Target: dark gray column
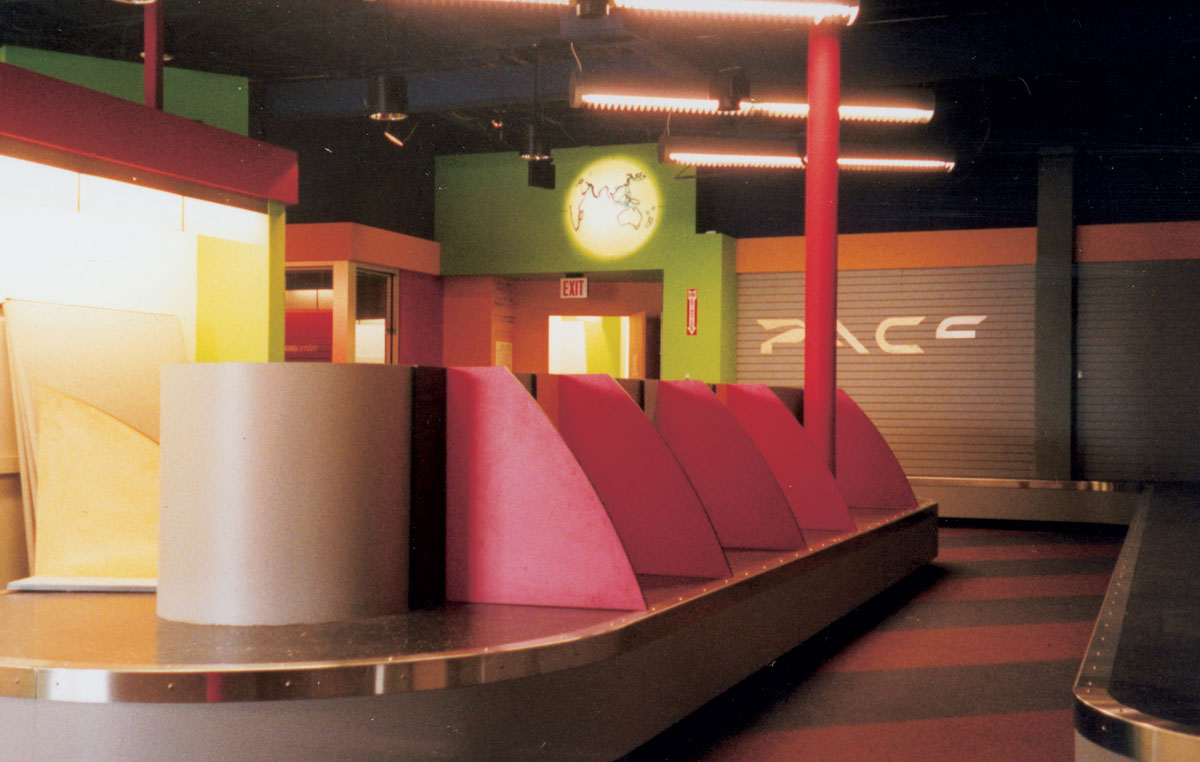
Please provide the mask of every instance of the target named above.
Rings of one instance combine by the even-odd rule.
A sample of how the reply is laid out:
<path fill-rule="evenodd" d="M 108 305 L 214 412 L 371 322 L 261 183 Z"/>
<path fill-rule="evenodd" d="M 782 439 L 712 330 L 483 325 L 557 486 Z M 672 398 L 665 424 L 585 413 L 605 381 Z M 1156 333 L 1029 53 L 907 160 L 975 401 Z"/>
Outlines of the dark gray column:
<path fill-rule="evenodd" d="M 1073 191 L 1073 152 L 1069 149 L 1044 149 L 1039 159 L 1037 211 L 1037 236 L 1035 276 L 1035 335 L 1034 360 L 1035 382 L 1035 479 L 1072 479 L 1072 398 L 1074 363 L 1073 319 L 1074 311 L 1073 262 L 1074 242 Z"/>

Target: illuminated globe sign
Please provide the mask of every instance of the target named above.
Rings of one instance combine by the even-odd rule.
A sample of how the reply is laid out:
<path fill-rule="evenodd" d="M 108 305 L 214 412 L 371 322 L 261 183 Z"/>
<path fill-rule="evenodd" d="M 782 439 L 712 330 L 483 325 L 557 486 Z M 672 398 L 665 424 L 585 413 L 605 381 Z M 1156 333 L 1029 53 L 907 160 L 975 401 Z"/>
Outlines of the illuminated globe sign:
<path fill-rule="evenodd" d="M 627 158 L 607 158 L 589 164 L 568 188 L 565 211 L 568 230 L 578 245 L 591 254 L 606 258 L 619 258 L 632 253 L 644 245 L 656 228 L 659 211 L 659 197 L 655 179 L 639 164 Z"/>

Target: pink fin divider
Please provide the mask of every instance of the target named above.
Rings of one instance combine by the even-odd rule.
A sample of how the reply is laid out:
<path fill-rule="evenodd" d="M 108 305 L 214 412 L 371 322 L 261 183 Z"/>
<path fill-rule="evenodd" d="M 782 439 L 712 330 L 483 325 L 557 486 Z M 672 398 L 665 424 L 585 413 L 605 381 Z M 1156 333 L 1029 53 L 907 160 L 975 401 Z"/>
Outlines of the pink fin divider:
<path fill-rule="evenodd" d="M 565 375 L 558 378 L 558 429 L 584 470 L 606 508 L 636 573 L 721 578 L 731 576 L 731 571 L 710 520 L 686 475 L 649 420 L 632 398 L 612 377 L 605 375 Z"/>
<path fill-rule="evenodd" d="M 527 390 L 503 367 L 449 368 L 447 375 L 447 440 L 446 571 L 447 599 L 455 601 L 631 610 L 645 610 L 645 601 L 628 558 L 609 517 L 578 462 Z"/>
<path fill-rule="evenodd" d="M 917 508 L 919 504 L 903 470 L 887 442 L 872 421 L 844 390 L 838 389 L 836 393 L 836 474 L 838 484 L 847 503 L 853 507 L 884 508 Z"/>
<path fill-rule="evenodd" d="M 732 384 L 719 386 L 717 393 L 760 451 L 782 489 L 799 526 L 803 529 L 838 531 L 852 531 L 856 526 L 839 486 L 796 417 L 767 386 L 759 384 Z"/>
<path fill-rule="evenodd" d="M 700 381 L 660 381 L 658 385 L 655 424 L 687 475 L 700 498 L 724 547 L 794 550 L 806 547 L 802 534 L 779 484 L 747 433 L 711 390 Z"/>

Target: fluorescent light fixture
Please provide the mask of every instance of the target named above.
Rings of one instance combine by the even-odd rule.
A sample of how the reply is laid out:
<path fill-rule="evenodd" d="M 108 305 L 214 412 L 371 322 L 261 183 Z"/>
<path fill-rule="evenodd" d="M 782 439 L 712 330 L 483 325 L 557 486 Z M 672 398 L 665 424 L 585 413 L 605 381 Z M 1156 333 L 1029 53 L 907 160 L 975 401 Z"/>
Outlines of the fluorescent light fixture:
<path fill-rule="evenodd" d="M 730 17 L 808 22 L 813 24 L 830 23 L 852 24 L 856 18 L 859 10 L 858 1 L 834 2 L 808 2 L 804 0 L 613 0 L 614 7 L 622 10 L 654 12 L 687 15 Z"/>
<path fill-rule="evenodd" d="M 149 5 L 158 1 L 156 0 L 112 0 L 115 2 L 123 4 L 132 5 Z"/>
<path fill-rule="evenodd" d="M 806 119 L 810 110 L 804 90 L 774 87 L 754 88 L 748 97 L 741 98 L 734 109 L 724 108 L 720 98 L 714 96 L 712 83 L 701 80 L 670 81 L 575 71 L 571 75 L 568 98 L 572 107 L 624 111 L 705 115 L 761 116 L 792 119 Z M 916 124 L 930 122 L 934 112 L 932 92 L 919 90 L 904 90 L 875 93 L 848 93 L 842 96 L 839 111 L 840 118 L 845 121 Z"/>
<path fill-rule="evenodd" d="M 706 168 L 781 169 L 803 170 L 807 168 L 807 157 L 800 154 L 799 143 L 785 140 L 748 140 L 735 138 L 671 136 L 666 134 L 658 141 L 659 162 L 680 164 Z M 956 166 L 952 160 L 933 157 L 870 155 L 852 155 L 838 157 L 838 169 L 853 171 L 950 172 Z"/>
<path fill-rule="evenodd" d="M 838 161 L 839 168 L 844 170 L 867 171 L 948 172 L 952 171 L 955 166 L 955 161 L 941 158 L 933 158 L 870 156 L 839 156 Z"/>
<path fill-rule="evenodd" d="M 805 163 L 795 142 L 772 140 L 747 140 L 735 138 L 703 137 L 691 137 L 663 135 L 658 142 L 659 163 L 671 163 L 711 168 L 804 169 Z"/>

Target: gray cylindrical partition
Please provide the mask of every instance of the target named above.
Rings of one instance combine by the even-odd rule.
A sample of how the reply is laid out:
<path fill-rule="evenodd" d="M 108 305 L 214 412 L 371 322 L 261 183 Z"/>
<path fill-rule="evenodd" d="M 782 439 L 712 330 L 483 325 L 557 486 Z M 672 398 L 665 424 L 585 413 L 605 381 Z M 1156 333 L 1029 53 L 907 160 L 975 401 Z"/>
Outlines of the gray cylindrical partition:
<path fill-rule="evenodd" d="M 157 613 L 165 619 L 201 624 L 264 625 L 345 620 L 397 613 L 406 609 L 407 587 L 411 394 L 411 368 L 380 365 L 270 363 L 205 363 L 164 367 L 162 378 L 160 475 L 160 532 Z"/>

